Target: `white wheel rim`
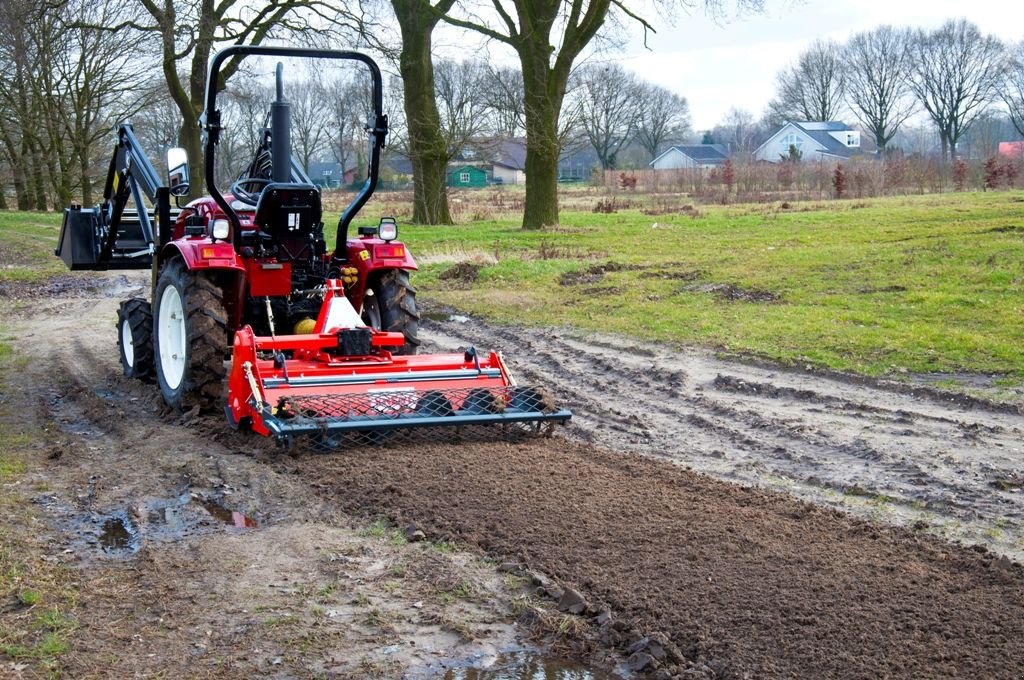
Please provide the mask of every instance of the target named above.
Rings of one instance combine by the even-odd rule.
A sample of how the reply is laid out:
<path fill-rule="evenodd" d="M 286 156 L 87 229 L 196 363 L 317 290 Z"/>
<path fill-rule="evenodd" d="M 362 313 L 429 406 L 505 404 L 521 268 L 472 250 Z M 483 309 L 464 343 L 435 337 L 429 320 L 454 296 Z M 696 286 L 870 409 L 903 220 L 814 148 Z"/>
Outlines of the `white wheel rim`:
<path fill-rule="evenodd" d="M 131 325 L 126 317 L 122 322 L 121 333 L 121 339 L 122 351 L 126 362 L 129 367 L 134 367 L 134 344 Z"/>
<path fill-rule="evenodd" d="M 161 371 L 167 387 L 173 390 L 178 388 L 184 376 L 186 352 L 186 329 L 182 301 L 177 289 L 173 286 L 168 286 L 161 295 L 158 324 L 159 352 Z"/>

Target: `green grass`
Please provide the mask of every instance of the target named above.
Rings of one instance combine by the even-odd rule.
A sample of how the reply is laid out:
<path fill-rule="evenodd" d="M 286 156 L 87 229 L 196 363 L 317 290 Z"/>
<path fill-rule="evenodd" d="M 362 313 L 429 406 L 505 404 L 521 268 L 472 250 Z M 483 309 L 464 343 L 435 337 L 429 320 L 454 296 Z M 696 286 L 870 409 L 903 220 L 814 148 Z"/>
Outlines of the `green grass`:
<path fill-rule="evenodd" d="M 560 229 L 524 232 L 513 219 L 447 227 L 404 227 L 401 238 L 427 263 L 414 280 L 424 295 L 496 322 L 570 326 L 587 330 L 621 333 L 648 340 L 700 345 L 792 363 L 809 364 L 873 375 L 971 372 L 1003 375 L 1003 384 L 1018 384 L 1024 375 L 1019 346 L 1024 331 L 1024 198 L 1019 191 L 808 203 L 782 210 L 776 205 L 701 206 L 697 219 L 684 214 L 649 216 L 634 210 L 611 214 L 563 213 Z M 455 285 L 439 277 L 454 261 L 469 258 L 485 263 L 470 287 Z M 561 285 L 561 276 L 610 263 L 623 267 L 580 283 Z M 720 293 L 723 286 L 775 296 L 775 301 L 728 300 Z"/>
<path fill-rule="evenodd" d="M 66 268 L 60 259 L 54 256 L 53 251 L 57 247 L 62 216 L 55 214 L 23 213 L 0 211 L 0 283 L 15 281 L 34 282 L 42 281 L 56 274 L 66 272 Z"/>
<path fill-rule="evenodd" d="M 871 375 L 936 374 L 978 373 L 995 375 L 998 388 L 1014 388 L 1024 379 L 1019 345 L 1024 329 L 1024 195 L 1016 191 L 797 203 L 784 210 L 777 204 L 709 206 L 677 214 L 646 215 L 635 209 L 608 214 L 563 210 L 560 228 L 529 232 L 520 229 L 518 216 L 447 227 L 403 226 L 402 239 L 424 264 L 414 280 L 422 295 L 498 323 L 569 326 L 582 330 L 619 333 L 650 341 L 695 345 L 789 363 L 813 365 Z M 64 270 L 52 253 L 59 231 L 60 216 L 0 212 L 0 280 L 37 280 Z M 473 285 L 456 285 L 439 277 L 456 261 L 477 259 L 483 265 Z M 586 271 L 610 263 L 620 268 L 603 274 Z M 561 277 L 575 273 L 589 280 L 574 283 Z M 772 301 L 742 300 L 746 292 Z M 362 221 L 373 221 L 372 205 Z M 728 299 L 729 290 L 741 299 Z"/>

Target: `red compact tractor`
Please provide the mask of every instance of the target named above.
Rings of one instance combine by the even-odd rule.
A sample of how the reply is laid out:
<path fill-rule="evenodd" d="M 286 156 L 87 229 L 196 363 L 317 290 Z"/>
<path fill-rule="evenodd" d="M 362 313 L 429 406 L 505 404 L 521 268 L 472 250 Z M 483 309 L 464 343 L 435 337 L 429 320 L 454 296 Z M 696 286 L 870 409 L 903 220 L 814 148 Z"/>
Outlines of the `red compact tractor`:
<path fill-rule="evenodd" d="M 468 350 L 455 354 L 417 354 L 419 313 L 408 273 L 417 267 L 390 217 L 360 228 L 355 239 L 347 237 L 351 222 L 375 190 L 388 122 L 382 110 L 382 79 L 377 65 L 368 56 L 355 52 L 233 45 L 211 59 L 202 129 L 205 136 L 205 172 L 208 196 L 177 207 L 178 197 L 189 193 L 187 157 L 180 148 L 168 151 L 168 183 L 163 183 L 128 126 L 120 126 L 101 205 L 89 210 L 76 206 L 66 209 L 57 253 L 71 269 L 152 269 L 152 297 L 122 302 L 117 323 L 122 366 L 127 376 L 156 381 L 167 404 L 177 409 L 222 406 L 232 427 L 245 427 L 289 446 L 296 435 L 307 434 L 333 445 L 356 435 L 360 441 L 382 441 L 397 429 L 522 423 L 537 431 L 546 423 L 566 422 L 572 414 L 555 408 L 540 389 L 516 385 L 499 353 Z M 290 107 L 284 96 L 283 65 L 276 66 L 276 98 L 251 163 L 224 195 L 216 188 L 214 159 L 222 122 L 216 103 L 220 69 L 227 59 L 252 55 L 357 61 L 367 68 L 373 84 L 367 179 L 340 218 L 333 252 L 325 241 L 320 190 L 290 156 Z"/>

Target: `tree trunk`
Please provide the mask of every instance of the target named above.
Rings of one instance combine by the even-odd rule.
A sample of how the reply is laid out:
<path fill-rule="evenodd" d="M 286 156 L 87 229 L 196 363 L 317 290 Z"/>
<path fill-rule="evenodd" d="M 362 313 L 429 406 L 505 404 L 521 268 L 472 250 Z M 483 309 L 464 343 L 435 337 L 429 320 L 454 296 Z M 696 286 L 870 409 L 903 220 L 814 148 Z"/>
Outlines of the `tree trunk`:
<path fill-rule="evenodd" d="M 30 178 L 32 195 L 34 199 L 34 207 L 36 211 L 46 212 L 48 208 L 47 194 L 45 186 L 44 168 L 45 164 L 42 158 L 43 154 L 36 144 L 32 144 L 30 149 L 31 157 L 33 158 L 32 171 Z"/>
<path fill-rule="evenodd" d="M 527 229 L 538 229 L 559 224 L 557 185 L 558 162 L 561 150 L 558 127 L 558 119 L 566 86 L 567 72 L 563 78 L 549 66 L 547 53 L 542 49 L 532 51 L 524 47 L 520 53 L 523 70 L 525 97 L 525 124 L 527 136 L 527 144 L 525 188 L 525 205 L 522 228 Z"/>
<path fill-rule="evenodd" d="M 90 165 L 90 155 L 88 147 L 80 151 L 79 158 L 81 177 L 81 185 L 82 205 L 88 207 L 93 205 L 92 190 L 92 169 Z"/>
<path fill-rule="evenodd" d="M 6 198 L 6 186 L 0 181 L 0 210 L 7 210 L 8 206 Z"/>
<path fill-rule="evenodd" d="M 446 188 L 446 177 L 448 150 L 440 130 L 440 121 L 435 98 L 434 76 L 431 51 L 432 32 L 438 20 L 438 16 L 425 7 L 420 0 L 393 0 L 392 4 L 402 33 L 402 48 L 400 56 L 400 70 L 404 85 L 404 105 L 407 122 L 410 160 L 412 164 L 414 184 L 413 222 L 421 224 L 452 224 Z"/>

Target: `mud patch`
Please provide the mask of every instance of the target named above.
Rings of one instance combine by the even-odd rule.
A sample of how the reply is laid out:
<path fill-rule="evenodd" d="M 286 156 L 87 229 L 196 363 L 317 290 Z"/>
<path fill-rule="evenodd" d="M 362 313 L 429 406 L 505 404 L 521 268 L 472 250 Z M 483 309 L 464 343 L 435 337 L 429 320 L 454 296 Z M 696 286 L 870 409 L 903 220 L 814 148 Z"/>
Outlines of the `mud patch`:
<path fill-rule="evenodd" d="M 707 273 L 701 270 L 656 270 L 652 271 L 647 271 L 639 274 L 639 278 L 650 279 L 655 279 L 676 280 L 690 282 L 698 280 L 705 277 Z"/>
<path fill-rule="evenodd" d="M 19 300 L 51 298 L 70 298 L 121 297 L 129 291 L 138 290 L 138 285 L 124 275 L 112 277 L 100 277 L 70 274 L 62 274 L 51 277 L 44 282 L 34 282 L 16 281 L 0 283 L 0 298 Z"/>
<path fill-rule="evenodd" d="M 482 266 L 478 264 L 469 262 L 460 262 L 450 267 L 437 276 L 440 280 L 454 283 L 462 287 L 469 287 L 478 279 L 480 270 Z"/>
<path fill-rule="evenodd" d="M 597 283 L 604 279 L 606 274 L 612 272 L 640 270 L 646 268 L 640 265 L 628 265 L 610 261 L 605 263 L 591 266 L 582 270 L 576 270 L 563 273 L 559 278 L 559 285 L 564 286 L 571 286 Z"/>
<path fill-rule="evenodd" d="M 500 655 L 492 664 L 485 668 L 449 669 L 444 676 L 444 680 L 611 680 L 617 677 L 603 671 L 593 670 L 572 661 L 555 658 L 550 658 L 526 652 Z"/>
<path fill-rule="evenodd" d="M 709 283 L 684 287 L 684 291 L 700 293 L 710 293 L 723 300 L 730 301 L 764 303 L 771 303 L 780 301 L 780 296 L 769 291 L 755 288 L 745 288 L 732 284 Z"/>

